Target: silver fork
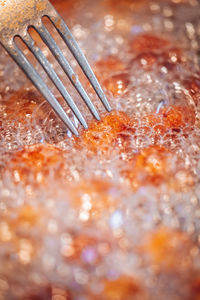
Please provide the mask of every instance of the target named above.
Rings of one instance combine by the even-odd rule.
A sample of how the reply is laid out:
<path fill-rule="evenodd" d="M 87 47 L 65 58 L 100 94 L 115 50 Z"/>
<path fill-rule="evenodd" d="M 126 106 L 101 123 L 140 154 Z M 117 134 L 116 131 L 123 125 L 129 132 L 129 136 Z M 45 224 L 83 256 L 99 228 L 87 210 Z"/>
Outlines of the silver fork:
<path fill-rule="evenodd" d="M 64 85 L 41 50 L 36 46 L 34 41 L 28 31 L 31 27 L 35 29 L 54 56 L 87 106 L 94 117 L 100 121 L 100 117 L 96 109 L 72 68 L 46 27 L 42 21 L 43 16 L 48 17 L 79 64 L 107 111 L 111 111 L 110 105 L 88 62 L 79 47 L 72 34 L 63 20 L 52 5 L 48 0 L 0 0 L 0 42 L 14 60 L 49 103 L 60 118 L 68 127 L 72 133 L 78 136 L 78 131 L 52 92 L 36 70 L 28 60 L 21 49 L 16 44 L 14 38 L 18 36 L 21 38 L 36 58 L 69 106 L 76 117 L 86 130 L 88 127 L 86 121 L 66 89 Z"/>

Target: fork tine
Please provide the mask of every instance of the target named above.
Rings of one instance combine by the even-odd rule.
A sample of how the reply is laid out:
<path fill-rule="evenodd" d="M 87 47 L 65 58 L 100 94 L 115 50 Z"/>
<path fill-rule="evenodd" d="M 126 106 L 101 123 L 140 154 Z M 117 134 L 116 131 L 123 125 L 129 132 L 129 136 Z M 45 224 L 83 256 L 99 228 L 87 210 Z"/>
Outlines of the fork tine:
<path fill-rule="evenodd" d="M 7 45 L 6 49 L 15 61 L 24 72 L 49 103 L 57 114 L 68 127 L 72 133 L 73 133 L 77 136 L 79 135 L 78 132 L 73 124 L 65 112 L 62 107 L 49 89 L 38 73 L 27 59 L 21 50 L 13 43 L 8 47 Z"/>
<path fill-rule="evenodd" d="M 78 119 L 85 129 L 89 129 L 86 122 L 76 105 L 67 91 L 64 86 L 62 82 L 54 70 L 49 62 L 46 58 L 42 51 L 37 47 L 35 45 L 34 41 L 29 34 L 26 34 L 23 38 L 23 40 L 28 47 L 29 49 L 34 55 L 49 77 L 55 85 L 63 97 Z"/>
<path fill-rule="evenodd" d="M 86 104 L 93 115 L 97 120 L 100 120 L 99 114 L 91 101 L 83 87 L 78 78 L 77 75 L 76 75 L 60 49 L 57 45 L 55 41 L 48 31 L 44 25 L 39 26 L 41 27 L 35 27 L 36 30 L 39 34 L 44 42 L 48 47 L 61 66 L 64 71 L 67 75 L 74 86 Z"/>
<path fill-rule="evenodd" d="M 69 29 L 63 20 L 53 7 L 52 8 L 54 12 L 54 13 L 51 18 L 50 16 L 49 18 L 52 22 L 54 26 L 72 53 L 74 57 L 75 57 L 86 76 L 92 85 L 97 94 L 107 111 L 111 111 L 111 108 L 109 103 L 96 77 L 89 64 L 87 60 L 77 43 Z M 56 12 L 56 17 L 54 16 L 55 14 Z"/>

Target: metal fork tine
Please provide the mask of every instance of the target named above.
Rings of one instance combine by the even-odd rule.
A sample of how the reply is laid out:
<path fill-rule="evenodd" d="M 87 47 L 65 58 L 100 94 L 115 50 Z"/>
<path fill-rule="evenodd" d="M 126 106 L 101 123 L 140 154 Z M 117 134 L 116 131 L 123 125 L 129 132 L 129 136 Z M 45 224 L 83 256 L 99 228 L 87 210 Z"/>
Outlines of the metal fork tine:
<path fill-rule="evenodd" d="M 60 49 L 57 45 L 53 38 L 43 24 L 39 27 L 35 27 L 36 30 L 39 34 L 44 42 L 48 47 L 59 63 L 64 71 L 67 75 L 72 83 L 75 87 L 82 98 L 95 118 L 98 120 L 100 120 L 99 114 L 91 101 L 83 87 L 78 78 L 77 75 L 76 75 Z"/>
<path fill-rule="evenodd" d="M 62 82 L 54 70 L 49 62 L 46 58 L 42 51 L 37 47 L 35 45 L 34 41 L 29 34 L 26 34 L 23 38 L 23 40 L 28 47 L 29 49 L 34 55 L 45 71 L 49 77 L 55 85 L 63 97 L 78 119 L 85 129 L 89 128 L 88 127 L 86 122 L 76 105 L 67 91 L 64 86 Z"/>
<path fill-rule="evenodd" d="M 21 50 L 14 41 L 14 37 L 18 36 L 23 40 L 45 71 L 67 103 L 73 112 L 74 117 L 87 129 L 86 121 L 66 89 L 63 83 L 45 56 L 41 49 L 37 48 L 34 41 L 27 30 L 32 26 L 37 31 L 42 39 L 56 59 L 87 106 L 94 117 L 98 120 L 101 120 L 96 109 L 72 68 L 46 27 L 43 23 L 42 17 L 48 17 L 77 61 L 102 102 L 107 110 L 111 112 L 111 108 L 107 99 L 86 59 L 65 23 L 58 14 L 49 0 L 31 0 L 29 4 L 24 6 L 24 0 L 8 0 L 5 5 L 0 5 L 0 43 L 7 51 L 36 87 L 49 103 L 60 118 L 69 128 L 71 132 L 78 136 L 78 132 L 76 127 L 70 119 L 56 98 Z M 20 13 L 23 5 L 23 14 Z"/>
<path fill-rule="evenodd" d="M 109 103 L 97 79 L 88 62 L 78 45 L 72 34 L 65 23 L 59 15 L 55 10 L 54 7 L 53 9 L 56 13 L 56 17 L 49 17 L 58 32 L 72 53 L 74 57 L 75 57 L 86 76 L 92 85 L 98 96 L 103 104 L 107 110 L 107 111 L 111 111 L 111 108 Z"/>
<path fill-rule="evenodd" d="M 62 107 L 49 89 L 38 73 L 27 59 L 21 50 L 13 43 L 9 48 L 7 45 L 6 49 L 15 61 L 24 72 L 49 103 L 57 114 L 73 133 L 77 136 L 79 135 L 75 127 L 65 112 Z"/>

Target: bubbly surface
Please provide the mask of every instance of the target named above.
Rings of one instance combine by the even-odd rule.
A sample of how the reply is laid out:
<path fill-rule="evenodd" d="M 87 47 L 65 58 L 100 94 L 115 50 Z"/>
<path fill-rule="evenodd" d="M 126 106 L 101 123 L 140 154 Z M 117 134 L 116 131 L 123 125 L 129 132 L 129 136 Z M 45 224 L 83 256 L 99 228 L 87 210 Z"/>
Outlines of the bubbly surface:
<path fill-rule="evenodd" d="M 200 300 L 200 162 L 200 56 L 200 3 L 196 0 L 120 0 L 84 1 L 51 0 L 65 20 L 87 57 L 109 100 L 113 109 L 111 113 L 106 112 L 85 77 L 51 25 L 45 23 L 75 70 L 89 95 L 100 113 L 101 121 L 95 121 L 46 47 L 35 32 L 30 32 L 53 66 L 88 122 L 90 128 L 85 132 L 57 91 L 25 48 L 25 52 L 63 105 L 81 134 L 74 138 L 1 47 L 0 52 L 0 300 L 196 300 Z"/>

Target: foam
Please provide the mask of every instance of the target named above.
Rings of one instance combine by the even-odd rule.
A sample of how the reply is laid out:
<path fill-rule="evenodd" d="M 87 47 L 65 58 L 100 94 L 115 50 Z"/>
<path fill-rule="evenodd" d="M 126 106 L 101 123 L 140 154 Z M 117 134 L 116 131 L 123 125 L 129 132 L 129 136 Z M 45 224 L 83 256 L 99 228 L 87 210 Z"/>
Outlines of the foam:
<path fill-rule="evenodd" d="M 200 151 L 199 128 L 199 103 L 195 104 L 182 82 L 186 77 L 192 76 L 195 70 L 199 71 L 198 56 L 195 46 L 199 39 L 199 4 L 194 1 L 182 1 L 178 4 L 174 1 L 154 1 L 154 6 L 148 4 L 144 10 L 128 12 L 119 16 L 114 15 L 110 23 L 108 20 L 109 13 L 100 11 L 97 19 L 93 5 L 84 17 L 84 12 L 77 10 L 76 23 L 71 29 L 78 40 L 92 65 L 98 60 L 110 54 L 118 55 L 127 66 L 134 57 L 128 52 L 128 43 L 136 33 L 152 31 L 177 40 L 179 46 L 185 50 L 186 62 L 175 67 L 172 72 L 165 69 L 155 67 L 147 72 L 136 64 L 131 64 L 131 79 L 126 92 L 118 97 L 108 96 L 113 108 L 123 111 L 137 119 L 139 125 L 135 125 L 135 132 L 134 136 L 125 130 L 122 134 L 129 135 L 129 155 L 137 153 L 143 148 L 156 144 L 167 147 L 175 156 L 170 166 L 177 181 L 187 182 L 191 175 L 195 183 L 190 187 L 184 186 L 178 191 L 172 189 L 165 183 L 156 188 L 151 185 L 144 186 L 136 191 L 132 190 L 128 182 L 121 174 L 125 162 L 129 160 L 125 151 L 120 152 L 120 137 L 112 156 L 108 159 L 97 152 L 95 157 L 88 156 L 88 149 L 76 149 L 68 131 L 43 101 L 35 109 L 33 115 L 37 116 L 39 109 L 44 107 L 44 118 L 42 122 L 28 117 L 22 122 L 18 122 L 14 117 L 9 118 L 5 115 L 7 99 L 11 93 L 29 83 L 3 50 L 0 54 L 0 68 L 1 76 L 0 87 L 2 100 L 0 104 L 1 133 L 0 142 L 0 167 L 5 167 L 16 150 L 21 150 L 24 146 L 43 142 L 53 144 L 65 151 L 65 165 L 62 178 L 58 181 L 54 179 L 53 172 L 48 178 L 48 185 L 35 189 L 32 183 L 24 187 L 23 183 L 16 185 L 8 169 L 1 177 L 0 187 L 0 299 L 20 299 L 34 287 L 41 287 L 52 283 L 70 290 L 74 299 L 85 300 L 92 299 L 87 295 L 102 291 L 101 281 L 105 278 L 117 278 L 121 275 L 126 275 L 139 280 L 151 299 L 188 299 L 190 288 L 188 277 L 200 272 L 199 235 L 200 226 L 199 193 L 199 176 L 200 172 L 199 155 Z M 138 245 L 149 232 L 153 232 L 160 225 L 185 232 L 191 239 L 191 250 L 183 252 L 183 258 L 189 262 L 184 273 L 178 265 L 174 272 L 158 271 L 152 261 L 138 250 Z M 159 109 L 163 104 L 189 106 L 195 107 L 197 119 L 194 129 L 187 134 L 182 129 L 178 132 L 169 131 L 164 136 L 155 136 L 152 129 L 147 130 L 142 123 L 142 116 Z M 112 199 L 121 199 L 116 206 L 111 200 L 111 208 L 98 214 L 98 218 L 88 222 L 88 204 L 78 210 L 71 202 L 70 190 L 72 186 L 79 186 L 81 179 L 86 178 L 90 185 L 94 177 L 110 182 L 111 187 L 108 191 L 108 196 Z M 71 261 L 66 255 L 70 240 L 80 235 L 86 235 L 95 239 L 95 244 L 86 249 L 83 255 L 83 261 L 77 260 Z M 31 205 L 35 210 L 38 218 L 34 225 L 14 225 L 19 216 L 19 211 L 25 205 Z M 72 88 L 67 85 L 72 96 L 80 106 L 88 121 L 92 118 Z M 91 93 L 92 99 L 102 114 L 104 110 L 95 96 Z M 94 190 L 92 196 L 93 201 L 101 201 L 101 196 Z M 79 197 L 87 200 L 88 194 L 80 192 Z M 14 116 L 19 114 L 14 104 L 12 108 Z M 188 24 L 194 24 L 193 30 Z"/>

